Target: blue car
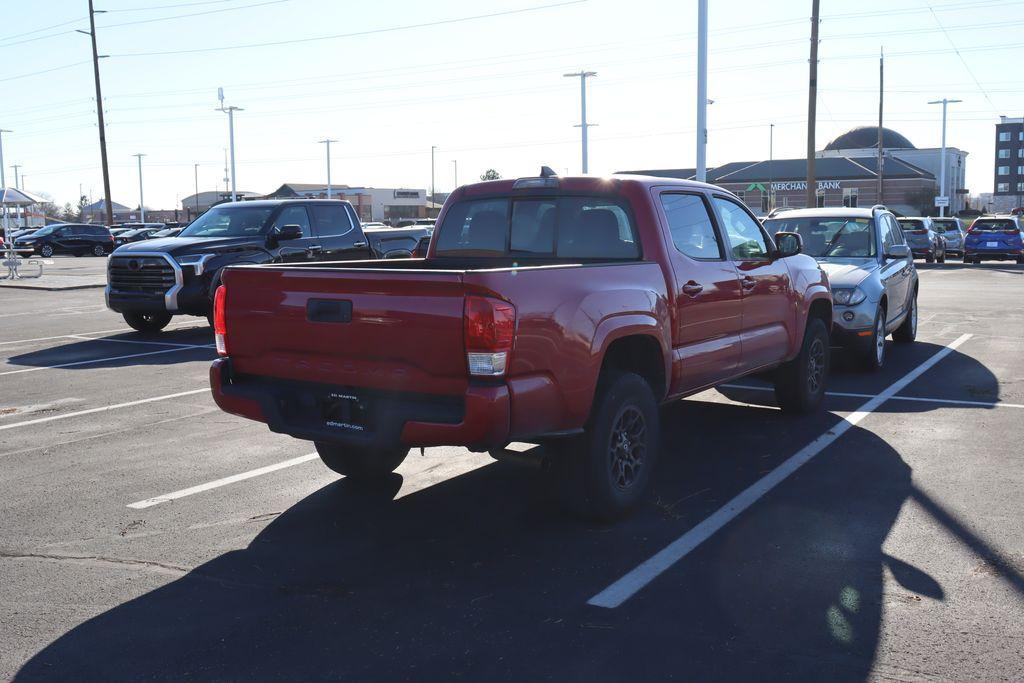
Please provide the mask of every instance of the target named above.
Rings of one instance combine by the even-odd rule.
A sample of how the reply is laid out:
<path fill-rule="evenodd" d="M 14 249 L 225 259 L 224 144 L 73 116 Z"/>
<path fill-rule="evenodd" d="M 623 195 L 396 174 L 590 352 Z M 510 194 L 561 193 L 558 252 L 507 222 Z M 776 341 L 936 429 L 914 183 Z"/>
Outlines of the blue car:
<path fill-rule="evenodd" d="M 979 263 L 983 260 L 1014 260 L 1024 265 L 1024 229 L 1018 216 L 983 216 L 976 219 L 965 236 L 963 263 Z"/>

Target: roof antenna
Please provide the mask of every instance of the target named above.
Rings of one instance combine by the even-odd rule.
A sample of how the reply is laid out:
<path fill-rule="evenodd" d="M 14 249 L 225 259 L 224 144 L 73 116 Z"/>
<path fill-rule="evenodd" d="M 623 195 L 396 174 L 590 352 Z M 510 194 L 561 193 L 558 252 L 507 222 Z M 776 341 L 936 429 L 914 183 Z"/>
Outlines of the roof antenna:
<path fill-rule="evenodd" d="M 553 169 L 548 166 L 541 166 L 540 177 L 544 178 L 553 177 L 557 177 L 557 173 Z"/>

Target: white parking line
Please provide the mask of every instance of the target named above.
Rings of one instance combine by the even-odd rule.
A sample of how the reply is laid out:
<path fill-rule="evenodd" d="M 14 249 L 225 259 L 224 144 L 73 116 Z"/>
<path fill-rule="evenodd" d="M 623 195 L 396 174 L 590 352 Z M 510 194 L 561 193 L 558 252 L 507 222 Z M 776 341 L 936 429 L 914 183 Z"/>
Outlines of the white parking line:
<path fill-rule="evenodd" d="M 3 372 L 0 372 L 0 376 L 11 375 L 44 370 L 65 368 L 91 364 L 97 364 L 110 361 L 120 360 L 177 352 L 181 352 L 199 349 L 211 348 L 212 347 L 198 346 L 194 347 L 164 349 L 157 351 L 94 359 L 44 366 L 33 367 Z"/>
<path fill-rule="evenodd" d="M 319 457 L 317 453 L 312 453 L 295 458 L 202 484 L 127 505 L 128 508 L 137 509 L 143 509 L 174 500 L 221 487 L 308 462 Z"/>
<path fill-rule="evenodd" d="M 134 332 L 133 328 L 125 327 L 98 331 L 84 332 L 53 336 L 0 342 L 0 346 L 22 344 L 71 338 L 78 336 L 101 334 L 124 332 Z M 172 327 L 179 329 L 183 326 L 187 325 L 196 326 L 202 326 L 201 321 L 190 321 L 174 322 L 168 324 L 168 328 Z"/>
<path fill-rule="evenodd" d="M 969 333 L 959 337 L 877 395 L 871 398 L 856 410 L 788 459 L 767 475 L 740 493 L 710 516 L 603 590 L 589 599 L 587 604 L 610 609 L 618 607 L 683 558 L 818 454 L 913 381 L 972 337 Z"/>
<path fill-rule="evenodd" d="M 45 423 L 53 421 L 67 419 L 90 414 L 111 411 L 143 404 L 203 393 L 210 393 L 210 388 L 204 388 L 122 403 L 83 410 L 8 424 L 0 424 L 0 430 L 5 430 Z"/>
<path fill-rule="evenodd" d="M 955 406 L 959 405 L 992 408 L 996 407 L 1024 409 L 1024 404 L 997 402 L 989 402 L 951 399 L 905 396 L 892 396 L 889 400 L 897 401 L 920 402 L 951 405 Z M 722 388 L 769 392 L 774 392 L 773 387 L 729 384 L 724 384 Z M 833 397 L 862 398 L 866 399 L 875 398 L 874 394 L 839 392 L 826 392 L 826 396 Z"/>
<path fill-rule="evenodd" d="M 108 343 L 122 343 L 142 345 L 151 345 L 173 347 L 196 348 L 215 348 L 215 344 L 207 344 L 203 345 L 166 342 L 130 340 L 126 339 L 98 338 L 89 337 L 81 335 L 67 335 L 67 338 L 89 341 L 94 341 Z"/>

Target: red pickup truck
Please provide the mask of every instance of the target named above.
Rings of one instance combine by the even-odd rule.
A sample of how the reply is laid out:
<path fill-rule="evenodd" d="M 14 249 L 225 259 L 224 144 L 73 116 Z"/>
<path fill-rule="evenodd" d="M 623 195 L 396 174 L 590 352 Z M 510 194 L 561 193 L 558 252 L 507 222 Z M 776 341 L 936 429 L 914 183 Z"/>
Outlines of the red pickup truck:
<path fill-rule="evenodd" d="M 413 446 L 455 445 L 499 455 L 510 442 L 539 442 L 573 512 L 607 520 L 624 514 L 643 497 L 659 452 L 659 405 L 747 374 L 774 371 L 777 401 L 785 411 L 806 412 L 819 407 L 828 371 L 832 298 L 826 277 L 792 232 L 770 236 L 740 201 L 720 188 L 696 182 L 634 176 L 559 178 L 546 168 L 540 177 L 481 183 L 458 188 L 444 204 L 425 259 L 229 267 L 215 298 L 215 333 L 220 356 L 210 370 L 213 395 L 222 410 L 269 424 L 270 430 L 313 441 L 327 467 L 352 478 L 375 478 L 395 470 Z"/>

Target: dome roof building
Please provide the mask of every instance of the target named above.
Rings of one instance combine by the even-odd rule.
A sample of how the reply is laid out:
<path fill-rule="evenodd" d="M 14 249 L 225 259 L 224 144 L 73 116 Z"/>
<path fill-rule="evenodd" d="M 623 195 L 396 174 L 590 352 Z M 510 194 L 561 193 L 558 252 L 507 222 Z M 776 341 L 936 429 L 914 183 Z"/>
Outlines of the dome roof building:
<path fill-rule="evenodd" d="M 824 149 L 828 151 L 877 148 L 878 142 L 878 126 L 866 126 L 852 129 L 831 141 Z M 883 149 L 917 149 L 914 145 L 903 135 L 891 129 L 882 127 L 882 141 Z"/>

